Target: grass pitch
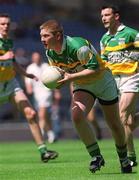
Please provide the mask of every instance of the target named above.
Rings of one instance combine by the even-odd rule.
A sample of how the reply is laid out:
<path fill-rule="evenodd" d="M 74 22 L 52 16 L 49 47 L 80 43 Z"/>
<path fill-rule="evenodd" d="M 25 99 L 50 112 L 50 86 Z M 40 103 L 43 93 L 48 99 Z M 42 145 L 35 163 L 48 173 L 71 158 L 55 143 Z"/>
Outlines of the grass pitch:
<path fill-rule="evenodd" d="M 0 180 L 93 180 L 139 180 L 138 167 L 134 168 L 132 174 L 120 174 L 120 168 L 119 163 L 115 149 L 113 140 L 103 140 L 99 142 L 100 147 L 105 160 L 105 167 L 93 174 L 88 170 L 89 164 L 91 159 L 86 150 L 84 146 L 80 141 L 76 140 L 67 140 L 63 141 L 59 141 L 54 144 L 48 145 L 48 148 L 59 152 L 59 158 L 52 160 L 45 164 L 40 161 L 40 157 L 35 144 L 32 142 L 0 143 Z M 139 159 L 139 142 L 136 138 L 135 143 L 136 149 Z"/>

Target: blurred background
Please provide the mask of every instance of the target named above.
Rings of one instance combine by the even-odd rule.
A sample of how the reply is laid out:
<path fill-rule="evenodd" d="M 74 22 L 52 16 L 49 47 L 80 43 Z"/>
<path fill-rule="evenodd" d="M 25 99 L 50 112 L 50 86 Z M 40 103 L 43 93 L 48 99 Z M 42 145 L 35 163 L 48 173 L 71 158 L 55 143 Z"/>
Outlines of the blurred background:
<path fill-rule="evenodd" d="M 68 1 L 64 0 L 0 0 L 0 13 L 8 13 L 11 17 L 12 21 L 11 28 L 11 36 L 14 41 L 14 47 L 18 63 L 19 62 L 25 69 L 31 62 L 31 55 L 34 51 L 38 51 L 42 55 L 43 59 L 47 61 L 45 57 L 45 52 L 43 47 L 40 41 L 39 30 L 39 26 L 46 20 L 53 18 L 59 19 L 62 23 L 65 30 L 65 34 L 73 36 L 81 36 L 87 39 L 92 42 L 95 48 L 99 51 L 99 42 L 101 37 L 105 31 L 101 22 L 100 15 L 100 10 L 101 6 L 105 3 L 111 3 L 119 6 L 123 23 L 134 28 L 139 29 L 139 15 L 138 11 L 139 7 L 139 0 L 72 0 Z M 29 140 L 32 138 L 25 119 L 10 104 L 6 104 L 0 107 L 0 141 L 11 140 Z M 65 87 L 61 89 L 62 97 L 60 104 L 60 108 L 59 112 L 58 117 L 60 121 L 61 131 L 59 138 L 77 138 L 77 137 L 71 122 L 70 111 L 70 107 L 71 99 L 70 94 L 69 87 Z M 100 107 L 97 107 L 96 111 L 99 124 L 102 130 L 102 136 L 105 138 L 111 137 L 104 122 L 102 113 Z M 23 88 L 24 88 L 24 82 L 22 77 L 17 77 L 20 81 Z M 139 134 L 136 129 L 135 136 Z M 55 118 L 52 119 L 55 121 Z"/>

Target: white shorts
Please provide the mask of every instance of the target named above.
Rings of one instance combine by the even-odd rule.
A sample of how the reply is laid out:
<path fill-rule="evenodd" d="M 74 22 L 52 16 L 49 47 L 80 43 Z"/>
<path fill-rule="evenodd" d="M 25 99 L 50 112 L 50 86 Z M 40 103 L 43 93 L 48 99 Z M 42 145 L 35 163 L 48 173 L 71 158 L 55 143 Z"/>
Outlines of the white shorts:
<path fill-rule="evenodd" d="M 34 103 L 36 108 L 45 107 L 47 108 L 51 106 L 52 104 L 53 96 L 51 91 L 46 91 L 46 93 L 43 93 L 45 92 L 38 94 L 40 95 L 34 95 L 34 100 L 35 102 Z"/>
<path fill-rule="evenodd" d="M 98 79 L 96 82 L 92 82 L 92 84 L 84 85 L 77 85 L 73 84 L 74 86 L 73 85 L 74 89 L 73 92 L 80 90 L 85 91 L 86 91 L 94 96 L 94 97 L 99 99 L 99 101 L 100 103 L 100 100 L 105 101 L 104 103 L 107 102 L 113 103 L 113 101 L 115 102 L 118 96 L 117 88 L 116 83 L 111 72 L 111 71 L 106 70 L 102 78 Z"/>
<path fill-rule="evenodd" d="M 126 92 L 139 92 L 139 73 L 132 75 L 115 75 L 114 77 L 116 81 L 119 92 L 119 94 Z"/>
<path fill-rule="evenodd" d="M 11 80 L 6 82 L 2 82 L 2 84 L 0 81 L 0 104 L 2 104 L 8 102 L 11 95 L 13 94 L 13 95 L 18 91 L 22 90 L 19 84 L 15 78 Z"/>

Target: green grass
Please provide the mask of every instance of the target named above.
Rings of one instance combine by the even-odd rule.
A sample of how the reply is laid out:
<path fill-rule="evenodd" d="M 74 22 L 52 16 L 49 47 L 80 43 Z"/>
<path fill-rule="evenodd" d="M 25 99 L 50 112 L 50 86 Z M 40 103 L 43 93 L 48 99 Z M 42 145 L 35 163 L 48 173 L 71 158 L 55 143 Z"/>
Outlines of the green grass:
<path fill-rule="evenodd" d="M 40 157 L 38 151 L 36 150 L 36 146 L 33 142 L 9 143 L 0 143 L 0 180 L 93 180 L 138 180 L 139 176 L 137 167 L 133 169 L 133 174 L 121 174 L 120 171 L 119 164 L 115 150 L 114 143 L 112 140 L 103 140 L 99 142 L 101 150 L 106 162 L 105 167 L 102 167 L 101 171 L 99 171 L 93 174 L 88 170 L 90 159 L 90 157 L 86 151 L 85 147 L 80 141 L 76 140 L 67 140 L 65 141 L 59 141 L 56 143 L 48 146 L 49 149 L 57 150 L 59 153 L 59 158 L 51 161 L 45 164 L 40 161 Z M 138 156 L 139 156 L 139 141 L 135 140 L 136 147 Z"/>

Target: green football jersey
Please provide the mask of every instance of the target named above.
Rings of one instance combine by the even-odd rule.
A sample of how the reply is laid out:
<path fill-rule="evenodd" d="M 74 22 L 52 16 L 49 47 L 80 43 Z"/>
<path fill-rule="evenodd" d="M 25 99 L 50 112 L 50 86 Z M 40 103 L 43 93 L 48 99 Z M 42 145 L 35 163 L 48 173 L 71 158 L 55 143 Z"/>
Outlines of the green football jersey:
<path fill-rule="evenodd" d="M 136 30 L 126 26 L 122 25 L 120 25 L 115 35 L 112 35 L 108 32 L 104 34 L 100 42 L 101 50 L 101 58 L 106 61 L 107 61 L 107 66 L 111 69 L 113 74 L 115 75 L 120 74 L 131 74 L 135 73 L 138 69 L 139 65 L 139 32 Z"/>
<path fill-rule="evenodd" d="M 105 63 L 103 62 L 98 54 L 94 48 L 91 44 L 91 43 L 87 41 L 87 40 L 80 37 L 75 37 L 65 36 L 64 39 L 61 52 L 62 53 L 58 54 L 53 50 L 50 50 L 52 49 L 46 51 L 46 55 L 51 66 L 57 66 L 69 73 L 73 73 L 81 71 L 85 69 L 93 69 L 95 70 L 99 68 L 101 69 L 105 69 Z"/>
<path fill-rule="evenodd" d="M 103 62 L 98 54 L 94 48 L 87 40 L 80 37 L 75 37 L 65 36 L 64 39 L 61 52 L 62 53 L 58 54 L 53 50 L 50 49 L 46 51 L 46 55 L 48 59 L 50 65 L 59 67 L 65 71 L 69 73 L 74 73 L 79 72 L 85 69 L 92 69 L 94 70 L 99 69 L 103 70 L 95 77 L 93 77 L 95 81 L 96 80 L 103 76 L 103 75 L 105 68 L 105 62 Z M 89 78 L 85 80 L 77 80 L 76 83 L 79 84 L 83 84 L 90 83 L 93 81 Z"/>
<path fill-rule="evenodd" d="M 13 65 L 13 59 L 9 60 L 0 60 L 0 82 L 3 82 L 8 81 L 14 77 L 15 77 L 15 73 Z M 10 39 L 6 39 L 0 38 L 0 55 L 4 55 L 5 53 L 13 48 L 13 41 Z"/>

